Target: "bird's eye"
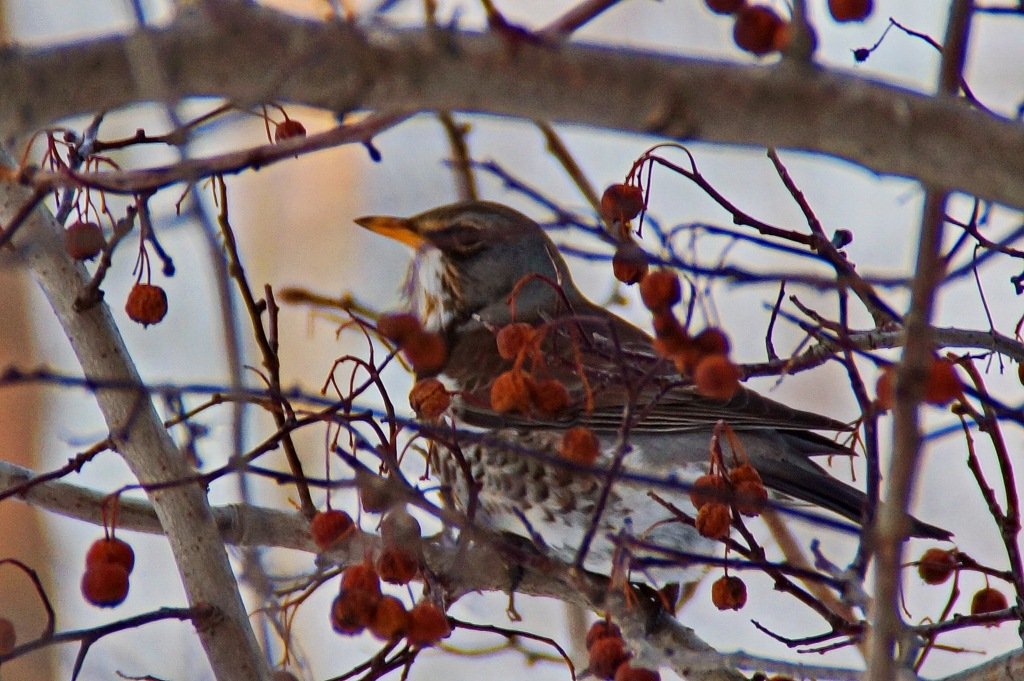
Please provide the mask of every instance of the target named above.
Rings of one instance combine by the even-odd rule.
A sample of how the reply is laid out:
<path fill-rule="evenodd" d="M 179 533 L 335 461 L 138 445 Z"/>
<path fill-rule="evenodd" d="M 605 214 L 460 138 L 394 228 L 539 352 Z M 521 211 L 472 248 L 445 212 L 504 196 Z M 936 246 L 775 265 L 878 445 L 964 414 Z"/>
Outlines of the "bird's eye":
<path fill-rule="evenodd" d="M 443 252 L 456 256 L 468 256 L 481 250 L 485 246 L 479 229 L 473 227 L 459 226 L 454 226 L 432 233 L 429 239 Z"/>

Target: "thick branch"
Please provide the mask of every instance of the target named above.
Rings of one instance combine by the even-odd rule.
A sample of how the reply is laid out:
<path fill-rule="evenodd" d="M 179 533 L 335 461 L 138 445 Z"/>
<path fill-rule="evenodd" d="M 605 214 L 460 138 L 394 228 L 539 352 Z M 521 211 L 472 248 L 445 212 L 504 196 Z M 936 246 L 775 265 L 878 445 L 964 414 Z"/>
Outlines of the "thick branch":
<path fill-rule="evenodd" d="M 242 106 L 272 100 L 297 102 L 340 112 L 356 109 L 460 110 L 567 123 L 674 138 L 814 151 L 846 159 L 880 173 L 919 178 L 927 185 L 946 187 L 1017 207 L 1024 207 L 1024 126 L 981 113 L 952 98 L 937 98 L 823 68 L 786 62 L 773 66 L 750 66 L 577 44 L 554 47 L 510 44 L 495 36 L 427 30 L 375 31 L 368 35 L 349 25 L 310 22 L 259 7 L 223 0 L 194 4 L 165 30 L 132 34 L 41 50 L 8 50 L 0 54 L 0 82 L 6 85 L 0 101 L 0 131 L 16 136 L 70 115 L 119 107 L 142 101 L 172 101 L 195 96 L 224 97 Z M 138 41 L 145 41 L 161 58 L 166 82 L 152 83 L 133 75 L 129 54 Z"/>

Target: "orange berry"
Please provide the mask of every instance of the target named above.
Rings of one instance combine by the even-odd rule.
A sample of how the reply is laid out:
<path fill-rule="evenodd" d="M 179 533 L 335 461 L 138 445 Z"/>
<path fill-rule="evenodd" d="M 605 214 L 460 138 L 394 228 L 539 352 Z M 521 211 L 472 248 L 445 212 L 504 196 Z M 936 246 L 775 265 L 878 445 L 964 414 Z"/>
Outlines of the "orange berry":
<path fill-rule="evenodd" d="M 958 565 L 958 560 L 955 551 L 935 547 L 927 550 L 922 555 L 918 562 L 918 574 L 925 583 L 932 585 L 944 584 L 950 577 Z"/>
<path fill-rule="evenodd" d="M 706 356 L 699 361 L 694 372 L 694 382 L 699 393 L 707 397 L 722 400 L 729 400 L 739 389 L 739 369 L 724 355 L 717 354 Z"/>
<path fill-rule="evenodd" d="M 749 481 L 745 480 L 735 485 L 733 503 L 737 511 L 742 515 L 750 517 L 755 517 L 760 514 L 768 500 L 768 495 L 765 486 L 760 482 Z"/>
<path fill-rule="evenodd" d="M 332 509 L 316 512 L 310 522 L 310 533 L 314 542 L 322 552 L 355 532 L 355 522 L 348 513 L 340 510 Z"/>
<path fill-rule="evenodd" d="M 701 535 L 713 539 L 723 539 L 729 536 L 731 520 L 730 509 L 725 503 L 713 502 L 702 506 L 698 512 L 695 524 L 696 528 Z"/>
<path fill-rule="evenodd" d="M 381 592 L 379 577 L 373 565 L 369 561 L 348 566 L 343 572 L 340 587 L 340 591 L 364 592 L 380 596 Z"/>
<path fill-rule="evenodd" d="M 108 562 L 98 562 L 86 567 L 81 583 L 81 588 L 83 595 L 88 602 L 99 607 L 113 607 L 123 602 L 128 594 L 129 586 L 129 573 L 122 564 Z"/>
<path fill-rule="evenodd" d="M 393 596 L 384 596 L 378 604 L 372 621 L 369 625 L 370 632 L 379 639 L 387 641 L 396 639 L 406 634 L 409 623 L 409 614 L 400 600 Z"/>
<path fill-rule="evenodd" d="M 120 565 L 130 574 L 133 569 L 135 560 L 134 551 L 128 543 L 114 537 L 97 539 L 88 549 L 85 559 L 86 567 L 99 563 L 112 563 Z"/>
<path fill-rule="evenodd" d="M 545 379 L 528 386 L 530 391 L 530 396 L 534 407 L 544 416 L 557 416 L 565 412 L 571 401 L 570 394 L 562 382 L 556 379 Z"/>
<path fill-rule="evenodd" d="M 392 313 L 381 316 L 377 322 L 377 331 L 381 336 L 394 343 L 400 345 L 413 335 L 422 331 L 421 323 L 415 315 L 408 313 Z"/>
<path fill-rule="evenodd" d="M 588 649 L 589 669 L 596 677 L 603 679 L 612 679 L 617 668 L 631 657 L 626 648 L 624 640 L 620 637 L 606 636 L 595 641 Z"/>
<path fill-rule="evenodd" d="M 618 280 L 629 285 L 638 283 L 648 271 L 648 263 L 647 256 L 641 247 L 634 242 L 630 241 L 619 245 L 613 257 L 612 263 L 614 276 Z"/>
<path fill-rule="evenodd" d="M 628 662 L 623 662 L 616 670 L 614 677 L 614 681 L 660 681 L 660 674 L 655 670 L 639 667 L 634 667 Z"/>
<path fill-rule="evenodd" d="M 598 620 L 592 624 L 587 633 L 585 641 L 588 650 L 592 647 L 597 640 L 607 637 L 622 638 L 621 629 L 615 624 L 608 620 Z"/>
<path fill-rule="evenodd" d="M 935 358 L 931 364 L 928 377 L 925 386 L 923 398 L 928 403 L 940 406 L 946 405 L 951 401 L 961 396 L 963 391 L 963 386 L 956 372 L 954 363 L 946 358 Z"/>
<path fill-rule="evenodd" d="M 720 610 L 739 610 L 745 605 L 747 598 L 745 583 L 738 577 L 726 575 L 721 577 L 712 584 L 712 603 Z"/>
<path fill-rule="evenodd" d="M 388 546 L 383 549 L 378 557 L 376 564 L 380 579 L 387 583 L 398 584 L 406 584 L 416 577 L 419 570 L 419 562 L 416 556 L 406 548 L 398 546 Z"/>
<path fill-rule="evenodd" d="M 618 220 L 624 222 L 631 220 L 641 213 L 644 207 L 644 200 L 643 191 L 639 186 L 623 184 L 612 184 L 603 193 L 600 204 L 601 215 L 608 221 Z"/>
<path fill-rule="evenodd" d="M 500 329 L 496 335 L 496 343 L 499 354 L 503 359 L 513 360 L 528 346 L 535 336 L 535 329 L 527 323 L 511 323 Z"/>
<path fill-rule="evenodd" d="M 681 288 L 678 276 L 670 270 L 658 270 L 648 273 L 642 278 L 639 284 L 639 290 L 642 302 L 651 311 L 667 310 L 673 306 L 681 300 Z"/>
<path fill-rule="evenodd" d="M 490 390 L 490 401 L 492 409 L 499 413 L 517 412 L 522 413 L 528 412 L 531 404 L 530 395 L 530 377 L 520 370 L 512 369 L 499 374 L 493 383 Z"/>
<path fill-rule="evenodd" d="M 8 618 L 0 617 L 0 655 L 6 655 L 13 651 L 17 643 L 17 638 L 15 629 L 13 624 Z"/>
<path fill-rule="evenodd" d="M 409 622 L 406 637 L 410 645 L 423 647 L 433 645 L 450 635 L 451 627 L 445 614 L 433 603 L 426 600 L 415 605 L 409 612 Z"/>
<path fill-rule="evenodd" d="M 759 484 L 763 484 L 762 478 L 754 467 L 750 463 L 746 463 L 734 467 L 730 469 L 728 475 L 730 482 L 736 485 L 742 482 L 754 482 Z"/>
<path fill-rule="evenodd" d="M 65 249 L 68 255 L 77 260 L 90 260 L 96 257 L 102 250 L 106 244 L 101 226 L 96 223 L 76 221 L 67 228 L 64 235 Z"/>
<path fill-rule="evenodd" d="M 776 32 L 783 27 L 784 22 L 772 8 L 764 5 L 755 5 L 742 8 L 736 13 L 733 35 L 735 44 L 742 49 L 758 56 L 762 56 L 774 50 Z"/>
<path fill-rule="evenodd" d="M 377 608 L 382 599 L 381 595 L 358 590 L 347 590 L 343 589 L 333 601 L 331 611 L 331 625 L 337 633 L 348 635 L 356 635 L 373 622 Z"/>
<path fill-rule="evenodd" d="M 881 409 L 888 410 L 892 408 L 895 402 L 895 365 L 887 365 L 882 368 L 876 383 L 876 400 L 877 406 Z"/>
<path fill-rule="evenodd" d="M 421 331 L 412 334 L 403 341 L 400 345 L 406 359 L 413 368 L 417 374 L 431 374 L 439 372 L 444 366 L 447 360 L 447 347 L 443 337 L 437 333 Z"/>
<path fill-rule="evenodd" d="M 986 614 L 1006 609 L 1008 606 L 1007 597 L 1001 592 L 991 587 L 987 587 L 976 592 L 972 598 L 970 613 L 973 615 Z"/>
<path fill-rule="evenodd" d="M 723 504 L 728 498 L 728 484 L 722 476 L 718 475 L 707 474 L 699 477 L 693 482 L 689 494 L 690 501 L 698 511 L 709 503 L 716 503 Z"/>
<path fill-rule="evenodd" d="M 409 394 L 409 404 L 419 419 L 432 420 L 437 418 L 447 410 L 451 402 L 451 398 L 442 382 L 435 378 L 427 378 L 416 381 Z"/>
<path fill-rule="evenodd" d="M 560 448 L 560 453 L 563 458 L 580 465 L 591 466 L 596 462 L 600 452 L 600 443 L 596 435 L 588 428 L 581 426 L 577 426 L 567 430 L 563 435 Z"/>
<path fill-rule="evenodd" d="M 696 348 L 701 355 L 713 355 L 715 354 L 728 355 L 730 348 L 728 337 L 722 330 L 715 327 L 707 327 L 694 337 L 693 341 Z"/>
<path fill-rule="evenodd" d="M 747 0 L 705 0 L 705 4 L 713 13 L 726 15 L 729 14 L 734 14 L 745 6 Z"/>
<path fill-rule="evenodd" d="M 279 143 L 287 139 L 306 136 L 306 129 L 300 122 L 294 119 L 286 119 L 275 125 L 274 136 L 275 143 Z"/>
<path fill-rule="evenodd" d="M 835 21 L 840 22 L 863 21 L 870 15 L 873 9 L 873 0 L 828 0 L 829 12 Z"/>
<path fill-rule="evenodd" d="M 136 283 L 129 293 L 125 306 L 125 310 L 130 319 L 145 326 L 158 323 L 163 319 L 168 310 L 168 303 L 166 294 L 161 287 L 149 284 Z"/>

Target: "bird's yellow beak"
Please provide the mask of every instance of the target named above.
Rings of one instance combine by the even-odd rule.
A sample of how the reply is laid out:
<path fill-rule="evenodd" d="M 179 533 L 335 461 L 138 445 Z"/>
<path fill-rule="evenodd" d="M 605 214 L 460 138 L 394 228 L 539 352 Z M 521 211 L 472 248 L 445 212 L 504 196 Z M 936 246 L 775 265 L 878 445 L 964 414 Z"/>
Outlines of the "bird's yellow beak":
<path fill-rule="evenodd" d="M 426 241 L 416 228 L 416 223 L 411 219 L 389 216 L 364 216 L 354 220 L 357 224 L 373 232 L 400 242 L 418 250 Z"/>

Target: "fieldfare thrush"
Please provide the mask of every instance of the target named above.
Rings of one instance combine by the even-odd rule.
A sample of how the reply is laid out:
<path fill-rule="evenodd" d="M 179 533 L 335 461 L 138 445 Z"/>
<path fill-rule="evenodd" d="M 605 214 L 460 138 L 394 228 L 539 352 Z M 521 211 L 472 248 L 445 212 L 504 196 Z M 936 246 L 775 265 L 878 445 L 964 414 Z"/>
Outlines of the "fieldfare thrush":
<path fill-rule="evenodd" d="M 481 430 L 482 438 L 460 444 L 462 462 L 442 446 L 436 470 L 455 505 L 466 511 L 475 487 L 474 520 L 493 529 L 541 539 L 550 555 L 573 562 L 587 529 L 595 529 L 584 566 L 607 573 L 624 537 L 682 552 L 710 552 L 715 544 L 650 496 L 651 491 L 690 515 L 695 512 L 687 493 L 663 482 L 690 482 L 707 472 L 711 439 L 722 421 L 774 497 L 800 501 L 860 522 L 866 495 L 834 478 L 809 458 L 815 455 L 851 454 L 850 450 L 813 431 L 848 431 L 851 427 L 828 417 L 793 409 L 742 387 L 727 401 L 705 397 L 653 350 L 650 335 L 585 298 L 575 286 L 566 262 L 542 228 L 530 218 L 501 204 L 473 201 L 444 206 L 410 217 L 367 216 L 355 220 L 359 225 L 418 249 L 408 291 L 427 327 L 442 333 L 448 345 L 448 359 L 440 375 L 458 395 L 454 406 L 458 424 Z M 569 390 L 570 406 L 554 417 L 534 413 L 497 413 L 488 398 L 494 378 L 514 365 L 499 354 L 495 332 L 515 321 L 546 329 L 534 373 L 559 380 Z M 609 467 L 617 452 L 626 451 L 598 519 L 594 517 L 609 474 L 558 465 L 558 453 L 564 431 L 578 424 L 590 428 L 600 439 L 602 453 L 595 468 Z M 913 519 L 911 535 L 946 540 L 950 533 Z M 635 552 L 633 559 L 657 555 L 650 549 Z"/>

